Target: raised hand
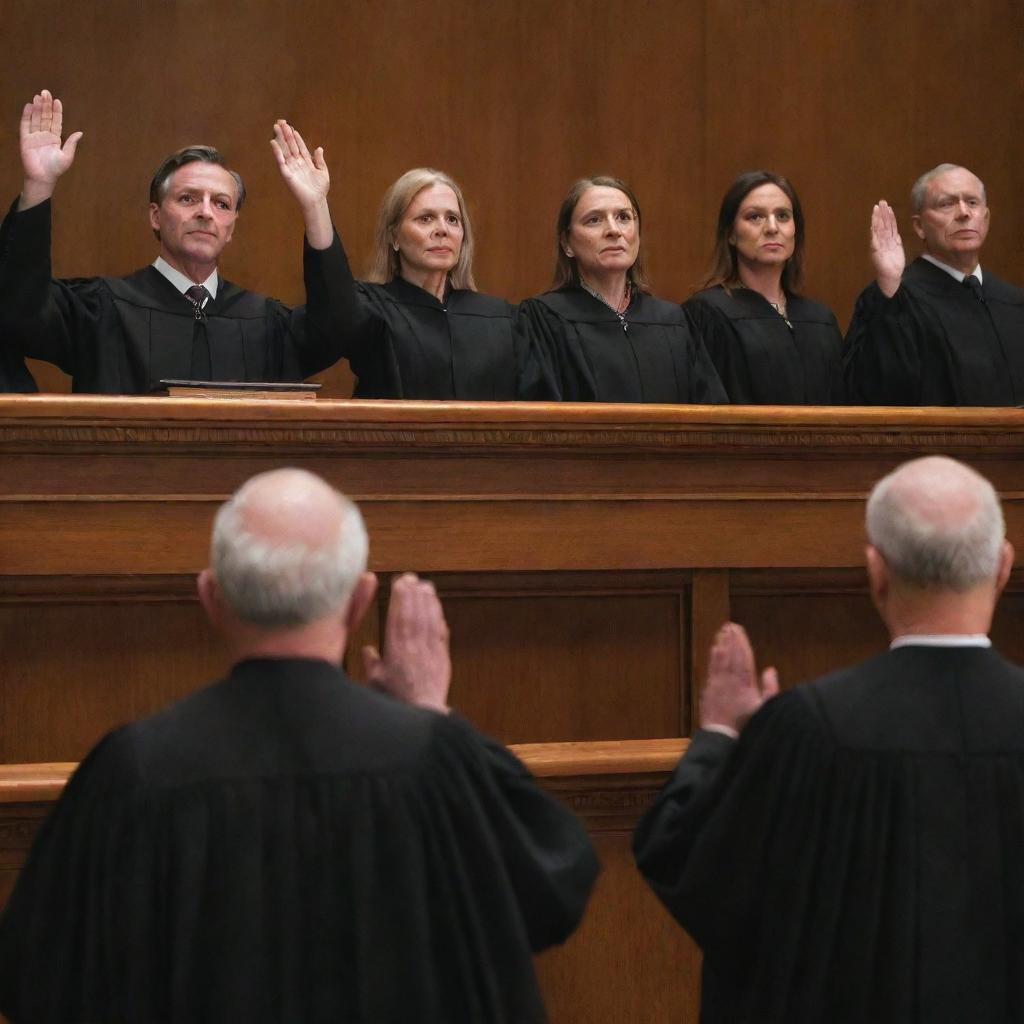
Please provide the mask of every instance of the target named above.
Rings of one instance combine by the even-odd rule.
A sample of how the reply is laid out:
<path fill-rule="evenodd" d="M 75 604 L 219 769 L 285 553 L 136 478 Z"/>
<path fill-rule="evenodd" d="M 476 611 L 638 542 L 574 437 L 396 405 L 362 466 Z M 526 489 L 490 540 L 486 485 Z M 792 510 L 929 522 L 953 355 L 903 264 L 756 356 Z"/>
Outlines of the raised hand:
<path fill-rule="evenodd" d="M 701 698 L 700 711 L 701 726 L 716 725 L 739 731 L 766 700 L 776 695 L 779 690 L 778 676 L 774 668 L 765 669 L 758 681 L 753 651 L 744 629 L 735 623 L 725 623 L 717 633 L 710 654 L 708 676 Z"/>
<path fill-rule="evenodd" d="M 362 649 L 366 676 L 371 684 L 401 701 L 447 713 L 447 696 L 451 675 L 448 629 L 441 604 L 432 583 L 420 580 L 415 574 L 406 573 L 393 583 L 385 631 L 383 658 L 373 646 Z"/>
<path fill-rule="evenodd" d="M 330 175 L 320 146 L 311 155 L 299 132 L 290 126 L 286 120 L 280 118 L 274 125 L 274 138 L 271 143 L 282 177 L 299 202 L 303 207 L 326 199 L 330 186 Z"/>
<path fill-rule="evenodd" d="M 62 146 L 61 141 L 63 111 L 61 101 L 53 98 L 49 90 L 44 90 L 24 106 L 20 124 L 20 149 L 24 173 L 24 185 L 18 209 L 26 209 L 51 197 L 57 181 L 73 163 L 77 146 L 84 133 L 80 131 L 71 134 Z"/>
<path fill-rule="evenodd" d="M 870 252 L 878 286 L 887 297 L 892 297 L 898 290 L 906 261 L 904 248 L 898 229 L 895 213 L 885 200 L 881 200 L 873 208 L 871 220 L 871 235 Z"/>

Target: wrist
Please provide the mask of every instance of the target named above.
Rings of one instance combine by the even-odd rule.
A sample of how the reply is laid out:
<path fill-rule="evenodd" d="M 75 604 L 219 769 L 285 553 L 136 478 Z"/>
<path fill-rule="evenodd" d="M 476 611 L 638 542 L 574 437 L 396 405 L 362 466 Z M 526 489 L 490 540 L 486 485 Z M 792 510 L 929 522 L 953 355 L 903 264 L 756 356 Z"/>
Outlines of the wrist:
<path fill-rule="evenodd" d="M 55 191 L 55 183 L 45 183 L 26 179 L 23 184 L 18 203 L 17 211 L 24 211 L 40 204 L 50 199 Z"/>

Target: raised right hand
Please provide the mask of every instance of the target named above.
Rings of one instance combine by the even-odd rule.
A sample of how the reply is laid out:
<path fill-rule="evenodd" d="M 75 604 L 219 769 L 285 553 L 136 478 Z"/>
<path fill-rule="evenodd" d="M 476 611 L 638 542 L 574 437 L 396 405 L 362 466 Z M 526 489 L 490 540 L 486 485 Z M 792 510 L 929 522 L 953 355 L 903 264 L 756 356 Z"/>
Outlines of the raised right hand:
<path fill-rule="evenodd" d="M 62 122 L 62 105 L 60 99 L 54 99 L 48 90 L 44 90 L 24 106 L 20 124 L 20 148 L 24 174 L 24 185 L 18 209 L 27 209 L 52 196 L 58 178 L 65 173 L 73 162 L 78 143 L 84 134 L 80 131 L 71 134 L 62 146 L 61 142 Z"/>
<path fill-rule="evenodd" d="M 898 290 L 906 261 L 904 248 L 898 229 L 895 213 L 885 200 L 881 200 L 873 208 L 871 220 L 871 234 L 870 253 L 878 285 L 884 294 L 891 298 Z"/>
<path fill-rule="evenodd" d="M 725 623 L 717 633 L 709 656 L 708 677 L 701 696 L 700 709 L 700 726 L 724 726 L 738 733 L 763 703 L 779 692 L 779 680 L 775 668 L 768 668 L 758 677 L 755 666 L 754 653 L 745 630 L 736 623 Z"/>

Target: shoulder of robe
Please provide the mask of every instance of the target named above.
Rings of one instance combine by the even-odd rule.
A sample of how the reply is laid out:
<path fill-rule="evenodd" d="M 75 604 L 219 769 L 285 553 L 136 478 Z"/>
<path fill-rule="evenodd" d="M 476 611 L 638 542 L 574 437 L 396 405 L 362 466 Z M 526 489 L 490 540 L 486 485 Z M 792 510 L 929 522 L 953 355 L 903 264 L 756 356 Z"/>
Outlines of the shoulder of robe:
<path fill-rule="evenodd" d="M 1024 290 L 1001 279 L 985 271 L 984 276 L 984 292 L 987 299 L 1013 305 L 1024 305 Z"/>
<path fill-rule="evenodd" d="M 456 312 L 460 314 L 493 318 L 511 318 L 514 312 L 512 305 L 502 298 L 479 292 L 463 289 L 452 290 L 449 295 L 447 304 L 449 311 Z"/>

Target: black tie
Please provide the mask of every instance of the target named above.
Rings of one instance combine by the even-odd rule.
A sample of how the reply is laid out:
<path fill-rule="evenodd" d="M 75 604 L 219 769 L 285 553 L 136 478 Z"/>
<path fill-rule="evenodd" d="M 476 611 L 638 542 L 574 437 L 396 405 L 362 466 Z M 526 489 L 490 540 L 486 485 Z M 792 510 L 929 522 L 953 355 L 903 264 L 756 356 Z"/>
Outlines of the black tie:
<path fill-rule="evenodd" d="M 203 304 L 210 294 L 203 285 L 192 285 L 184 294 L 193 307 L 195 320 L 192 344 L 190 374 L 190 380 L 209 381 L 212 375 L 210 350 L 207 332 L 206 315 L 203 310 Z"/>
<path fill-rule="evenodd" d="M 985 301 L 981 282 L 974 274 L 964 277 L 963 285 L 971 291 L 976 299 L 982 302 Z"/>
<path fill-rule="evenodd" d="M 202 285 L 193 285 L 186 290 L 184 294 L 185 296 L 193 306 L 195 319 L 200 320 L 205 318 L 203 307 L 206 300 L 209 296 L 207 289 Z"/>

